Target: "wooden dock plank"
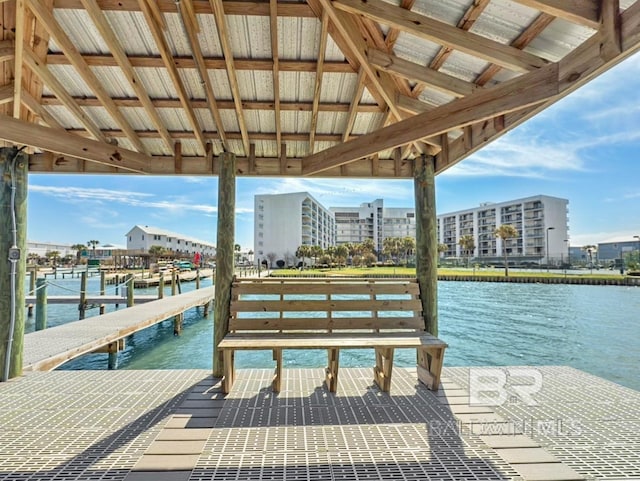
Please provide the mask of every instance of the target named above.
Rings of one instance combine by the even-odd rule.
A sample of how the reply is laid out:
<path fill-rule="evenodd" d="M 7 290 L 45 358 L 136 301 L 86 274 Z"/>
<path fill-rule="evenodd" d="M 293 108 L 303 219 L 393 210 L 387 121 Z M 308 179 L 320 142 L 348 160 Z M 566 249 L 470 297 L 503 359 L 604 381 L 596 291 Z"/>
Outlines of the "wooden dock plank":
<path fill-rule="evenodd" d="M 68 361 L 150 326 L 179 314 L 191 308 L 207 304 L 213 300 L 214 294 L 213 286 L 154 301 L 98 316 L 88 318 L 81 321 L 76 321 L 25 335 L 24 356 L 24 371 L 46 371 L 51 370 Z"/>
<path fill-rule="evenodd" d="M 107 295 L 103 296 L 97 295 L 92 296 L 87 296 L 85 301 L 89 304 L 126 304 L 127 301 L 126 296 L 124 297 L 120 295 Z M 58 296 L 47 296 L 47 304 L 78 304 L 80 300 L 78 295 L 62 295 Z M 150 302 L 158 299 L 158 295 L 139 295 L 135 297 L 135 303 L 140 304 Z M 36 296 L 25 296 L 25 305 L 35 304 L 36 300 Z"/>

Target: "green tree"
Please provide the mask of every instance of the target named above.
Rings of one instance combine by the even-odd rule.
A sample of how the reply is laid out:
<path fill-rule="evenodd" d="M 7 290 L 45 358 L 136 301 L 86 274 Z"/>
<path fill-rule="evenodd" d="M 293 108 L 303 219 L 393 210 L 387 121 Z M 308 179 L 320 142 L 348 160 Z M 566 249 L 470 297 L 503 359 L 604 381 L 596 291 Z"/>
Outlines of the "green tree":
<path fill-rule="evenodd" d="M 336 258 L 339 265 L 340 266 L 346 265 L 346 261 L 348 254 L 349 256 L 349 251 L 347 247 L 344 245 L 338 245 L 335 249 Z"/>
<path fill-rule="evenodd" d="M 302 269 L 304 269 L 305 262 L 305 258 L 307 258 L 311 257 L 311 246 L 303 244 L 298 247 L 295 254 L 297 258 L 301 260 L 302 264 Z"/>
<path fill-rule="evenodd" d="M 471 253 L 475 250 L 475 242 L 473 236 L 469 235 L 465 235 L 460 237 L 458 244 L 461 246 L 462 251 L 466 253 L 466 263 L 467 269 L 469 266 Z"/>
<path fill-rule="evenodd" d="M 60 252 L 55 250 L 51 251 L 46 251 L 45 255 L 49 262 L 51 266 L 55 267 L 60 256 Z"/>
<path fill-rule="evenodd" d="M 518 232 L 516 228 L 509 224 L 504 224 L 495 229 L 494 234 L 496 237 L 502 239 L 502 245 L 505 263 L 505 277 L 509 277 L 508 264 L 508 250 L 507 245 L 509 240 L 518 236 Z"/>
<path fill-rule="evenodd" d="M 76 251 L 76 264 L 80 264 L 82 251 L 86 250 L 86 245 L 82 244 L 75 244 L 71 246 L 71 250 L 72 249 Z"/>
<path fill-rule="evenodd" d="M 87 243 L 87 245 L 92 247 L 92 258 L 93 258 L 97 257 L 95 255 L 96 245 L 97 247 L 100 243 L 100 241 L 98 240 L 89 240 Z"/>
<path fill-rule="evenodd" d="M 388 237 L 383 240 L 383 255 L 389 259 L 397 258 L 399 254 L 401 246 L 401 239 L 396 237 Z M 394 264 L 398 264 L 395 261 Z"/>
<path fill-rule="evenodd" d="M 405 259 L 405 266 L 409 265 L 408 264 L 408 260 L 409 256 L 414 252 L 416 245 L 415 238 L 409 236 L 405 236 L 402 240 L 401 244 Z"/>
<path fill-rule="evenodd" d="M 597 246 L 595 245 L 586 245 L 582 247 L 583 252 L 584 251 L 588 253 L 587 254 L 589 259 L 589 264 L 591 272 L 592 274 L 593 272 L 593 254 L 597 252 Z"/>
<path fill-rule="evenodd" d="M 317 262 L 318 258 L 322 256 L 324 252 L 323 248 L 319 245 L 312 245 L 311 248 L 310 254 L 314 261 L 314 263 L 313 261 L 314 267 Z"/>

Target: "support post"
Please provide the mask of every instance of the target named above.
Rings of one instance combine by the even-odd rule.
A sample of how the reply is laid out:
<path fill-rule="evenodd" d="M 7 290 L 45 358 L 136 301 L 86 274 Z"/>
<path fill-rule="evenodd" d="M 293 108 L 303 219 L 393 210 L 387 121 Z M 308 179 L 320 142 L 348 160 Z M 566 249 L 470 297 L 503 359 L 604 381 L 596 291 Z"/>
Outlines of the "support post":
<path fill-rule="evenodd" d="M 127 279 L 127 307 L 132 307 L 134 304 L 134 275 L 132 274 L 128 274 Z"/>
<path fill-rule="evenodd" d="M 224 372 L 224 363 L 222 352 L 216 347 L 228 331 L 231 288 L 233 280 L 234 264 L 235 201 L 236 156 L 232 153 L 224 152 L 219 157 L 217 240 L 217 253 L 215 283 L 214 314 L 213 372 L 213 377 L 222 377 Z"/>
<path fill-rule="evenodd" d="M 119 290 L 120 276 L 117 274 L 115 274 L 114 282 L 115 284 L 115 295 L 118 296 L 119 294 Z M 115 305 L 115 309 L 117 309 L 119 308 L 119 304 L 117 302 Z"/>
<path fill-rule="evenodd" d="M 37 274 L 37 266 L 35 266 L 30 269 L 29 293 L 29 295 L 34 295 L 35 291 Z M 32 317 L 34 308 L 33 304 L 28 305 L 28 309 L 27 313 L 28 317 Z"/>
<path fill-rule="evenodd" d="M 177 276 L 178 276 L 177 272 L 174 268 L 172 271 L 171 284 L 171 296 L 175 296 L 177 292 Z"/>
<path fill-rule="evenodd" d="M 28 156 L 15 148 L 0 148 L 0 171 L 1 175 L 0 186 L 0 380 L 6 380 L 22 375 L 25 314 L 25 296 L 24 281 L 26 274 L 27 244 L 26 237 L 27 207 Z"/>
<path fill-rule="evenodd" d="M 164 273 L 161 272 L 159 275 L 158 294 L 158 299 L 162 299 L 164 296 Z"/>
<path fill-rule="evenodd" d="M 82 320 L 85 318 L 87 303 L 86 299 L 87 287 L 87 280 L 88 276 L 86 271 L 81 273 L 80 293 L 79 310 L 79 319 Z"/>
<path fill-rule="evenodd" d="M 435 157 L 423 155 L 415 160 L 414 183 L 416 215 L 416 258 L 417 278 L 420 288 L 425 326 L 425 330 L 435 336 L 438 336 L 437 299 L 437 221 L 435 199 Z"/>
<path fill-rule="evenodd" d="M 195 281 L 196 285 L 196 289 L 200 289 L 200 267 L 196 268 L 196 277 Z"/>
<path fill-rule="evenodd" d="M 42 278 L 36 280 L 36 312 L 35 327 L 36 331 L 46 329 L 47 319 L 47 288 L 46 279 Z"/>
<path fill-rule="evenodd" d="M 105 296 L 106 286 L 106 272 L 104 271 L 100 271 L 100 296 Z M 103 302 L 100 306 L 99 311 L 100 315 L 103 315 L 105 312 L 105 305 Z"/>
<path fill-rule="evenodd" d="M 184 312 L 182 312 L 174 316 L 174 336 L 180 336 L 182 330 L 184 318 Z"/>

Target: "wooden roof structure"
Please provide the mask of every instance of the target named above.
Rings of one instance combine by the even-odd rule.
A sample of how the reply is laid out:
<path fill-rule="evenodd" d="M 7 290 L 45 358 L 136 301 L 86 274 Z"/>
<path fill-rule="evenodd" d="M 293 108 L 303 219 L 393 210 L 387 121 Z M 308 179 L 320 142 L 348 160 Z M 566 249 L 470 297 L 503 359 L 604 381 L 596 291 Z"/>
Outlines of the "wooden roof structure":
<path fill-rule="evenodd" d="M 635 52 L 640 46 L 640 0 L 141 0 L 0 0 L 0 145 L 28 145 L 31 153 L 30 172 L 217 175 L 217 156 L 224 151 L 237 154 L 237 175 L 411 178 L 414 157 L 423 153 L 435 156 L 437 173 L 447 169 Z"/>

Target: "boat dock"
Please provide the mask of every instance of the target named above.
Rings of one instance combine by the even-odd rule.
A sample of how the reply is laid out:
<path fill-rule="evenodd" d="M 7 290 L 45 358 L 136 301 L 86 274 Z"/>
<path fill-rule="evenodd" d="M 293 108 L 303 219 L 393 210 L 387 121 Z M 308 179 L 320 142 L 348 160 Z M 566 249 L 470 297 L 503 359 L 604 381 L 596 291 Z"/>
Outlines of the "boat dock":
<path fill-rule="evenodd" d="M 285 369 L 282 393 L 274 396 L 270 388 L 272 370 L 238 370 L 238 378 L 230 395 L 222 396 L 219 382 L 204 370 L 120 371 L 58 371 L 29 374 L 0 385 L 0 441 L 4 455 L 0 457 L 0 479 L 78 480 L 105 479 L 126 481 L 189 480 L 371 480 L 484 480 L 555 481 L 640 478 L 640 393 L 568 367 L 539 367 L 543 382 L 534 407 L 512 400 L 517 393 L 509 384 L 510 397 L 502 406 L 486 408 L 471 406 L 468 392 L 469 368 L 444 368 L 441 391 L 434 393 L 415 382 L 415 371 L 400 368 L 395 371 L 389 395 L 373 387 L 370 369 L 342 368 L 339 393 L 330 394 L 322 387 L 323 369 Z"/>
<path fill-rule="evenodd" d="M 126 304 L 127 300 L 126 296 L 118 295 L 96 295 L 92 296 L 86 296 L 85 300 L 86 304 L 94 305 L 109 304 Z M 47 296 L 46 301 L 47 304 L 80 304 L 80 298 L 76 295 L 61 295 L 59 296 Z M 137 295 L 135 298 L 135 304 L 141 304 L 153 301 L 158 299 L 158 295 Z M 35 296 L 25 296 L 25 305 L 27 306 L 35 304 L 37 300 Z"/>
<path fill-rule="evenodd" d="M 181 322 L 181 317 L 186 310 L 200 306 L 208 306 L 214 297 L 214 287 L 209 287 L 166 298 L 160 299 L 101 315 L 26 334 L 24 341 L 23 370 L 28 371 L 46 371 L 54 369 L 63 363 L 87 353 L 103 349 L 111 354 L 115 354 L 124 347 L 123 340 L 129 335 L 170 318 L 177 316 L 179 330 Z"/>

